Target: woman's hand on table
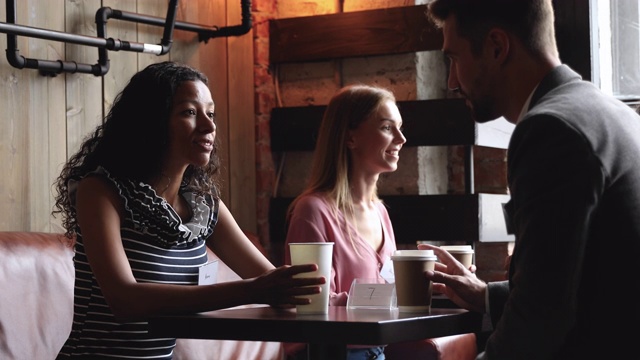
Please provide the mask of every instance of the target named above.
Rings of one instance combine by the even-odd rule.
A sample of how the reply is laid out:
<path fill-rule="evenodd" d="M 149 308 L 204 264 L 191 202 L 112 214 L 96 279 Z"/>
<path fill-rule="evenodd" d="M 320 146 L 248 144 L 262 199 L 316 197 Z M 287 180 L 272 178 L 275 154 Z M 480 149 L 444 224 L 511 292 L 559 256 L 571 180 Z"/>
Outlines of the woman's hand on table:
<path fill-rule="evenodd" d="M 317 264 L 306 264 L 304 265 L 284 265 L 269 271 L 253 280 L 254 291 L 256 291 L 256 303 L 261 303 L 268 304 L 274 307 L 283 308 L 299 305 L 310 304 L 310 299 L 304 296 L 316 294 L 321 292 L 321 285 L 328 281 L 323 277 L 293 277 L 302 273 L 317 271 Z"/>

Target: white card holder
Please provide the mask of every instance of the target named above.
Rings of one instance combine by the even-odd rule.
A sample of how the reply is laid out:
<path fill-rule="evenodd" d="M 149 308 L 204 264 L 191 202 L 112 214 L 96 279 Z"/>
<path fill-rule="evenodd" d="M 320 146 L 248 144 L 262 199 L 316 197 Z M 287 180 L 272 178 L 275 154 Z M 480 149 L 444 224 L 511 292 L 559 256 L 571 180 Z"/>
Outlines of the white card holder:
<path fill-rule="evenodd" d="M 382 279 L 354 279 L 350 289 L 347 304 L 347 309 L 375 309 L 392 310 L 397 309 L 397 299 L 394 283 L 389 283 Z"/>
<path fill-rule="evenodd" d="M 215 284 L 217 281 L 218 264 L 218 260 L 214 260 L 203 265 L 198 268 L 198 285 L 208 285 Z"/>

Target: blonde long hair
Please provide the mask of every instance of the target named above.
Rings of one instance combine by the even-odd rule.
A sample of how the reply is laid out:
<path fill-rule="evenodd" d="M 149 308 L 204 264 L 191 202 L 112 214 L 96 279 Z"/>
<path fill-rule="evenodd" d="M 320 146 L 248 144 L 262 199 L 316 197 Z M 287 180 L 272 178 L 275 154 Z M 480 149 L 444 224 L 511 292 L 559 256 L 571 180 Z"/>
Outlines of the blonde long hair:
<path fill-rule="evenodd" d="M 349 131 L 358 128 L 362 123 L 373 115 L 388 101 L 397 102 L 392 92 L 384 88 L 367 85 L 357 84 L 342 87 L 331 99 L 326 109 L 320 126 L 313 157 L 312 167 L 305 190 L 292 202 L 287 211 L 287 220 L 289 220 L 298 200 L 304 196 L 311 194 L 320 194 L 333 205 L 334 210 L 342 211 L 347 222 L 353 219 L 354 212 L 352 195 L 350 188 L 350 173 L 352 161 L 347 145 Z M 371 195 L 371 200 L 379 201 L 376 187 Z M 347 224 L 344 224 L 344 230 L 350 239 L 351 237 Z M 334 214 L 337 220 L 337 211 Z"/>

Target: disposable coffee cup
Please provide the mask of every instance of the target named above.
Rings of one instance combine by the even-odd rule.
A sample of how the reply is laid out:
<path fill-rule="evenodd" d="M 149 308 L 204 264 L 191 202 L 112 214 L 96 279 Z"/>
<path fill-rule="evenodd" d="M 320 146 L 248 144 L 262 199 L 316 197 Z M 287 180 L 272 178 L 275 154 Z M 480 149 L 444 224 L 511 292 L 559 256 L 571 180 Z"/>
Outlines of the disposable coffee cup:
<path fill-rule="evenodd" d="M 427 312 L 431 310 L 432 290 L 432 284 L 424 275 L 425 271 L 434 269 L 437 258 L 432 250 L 397 250 L 392 256 L 398 309 L 401 312 Z"/>
<path fill-rule="evenodd" d="M 329 299 L 330 287 L 329 288 L 332 263 L 333 247 L 334 243 L 328 242 L 309 242 L 307 243 L 289 243 L 291 262 L 292 265 L 312 264 L 317 264 L 318 270 L 314 272 L 307 272 L 296 275 L 295 277 L 318 277 L 323 276 L 326 280 L 325 284 L 321 284 L 321 293 L 305 296 L 311 299 L 311 303 L 304 305 L 296 305 L 297 314 L 328 314 Z"/>
<path fill-rule="evenodd" d="M 473 261 L 474 250 L 471 245 L 450 245 L 446 246 L 444 245 L 439 247 L 445 250 L 448 252 L 468 269 L 472 265 Z"/>

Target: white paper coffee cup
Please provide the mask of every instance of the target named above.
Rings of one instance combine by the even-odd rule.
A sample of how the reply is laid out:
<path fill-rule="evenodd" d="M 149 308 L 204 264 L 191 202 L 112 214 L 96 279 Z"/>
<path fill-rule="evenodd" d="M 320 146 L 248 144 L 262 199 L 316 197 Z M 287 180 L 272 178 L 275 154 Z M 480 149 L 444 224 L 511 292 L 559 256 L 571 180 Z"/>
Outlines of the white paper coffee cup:
<path fill-rule="evenodd" d="M 289 243 L 291 262 L 292 265 L 312 264 L 317 264 L 318 270 L 314 272 L 307 272 L 296 275 L 296 277 L 315 277 L 324 276 L 326 280 L 325 284 L 321 285 L 322 291 L 318 294 L 305 296 L 312 300 L 310 304 L 302 305 L 296 305 L 297 314 L 328 314 L 329 299 L 333 249 L 334 243 L 328 242 L 309 242 L 307 243 Z"/>

